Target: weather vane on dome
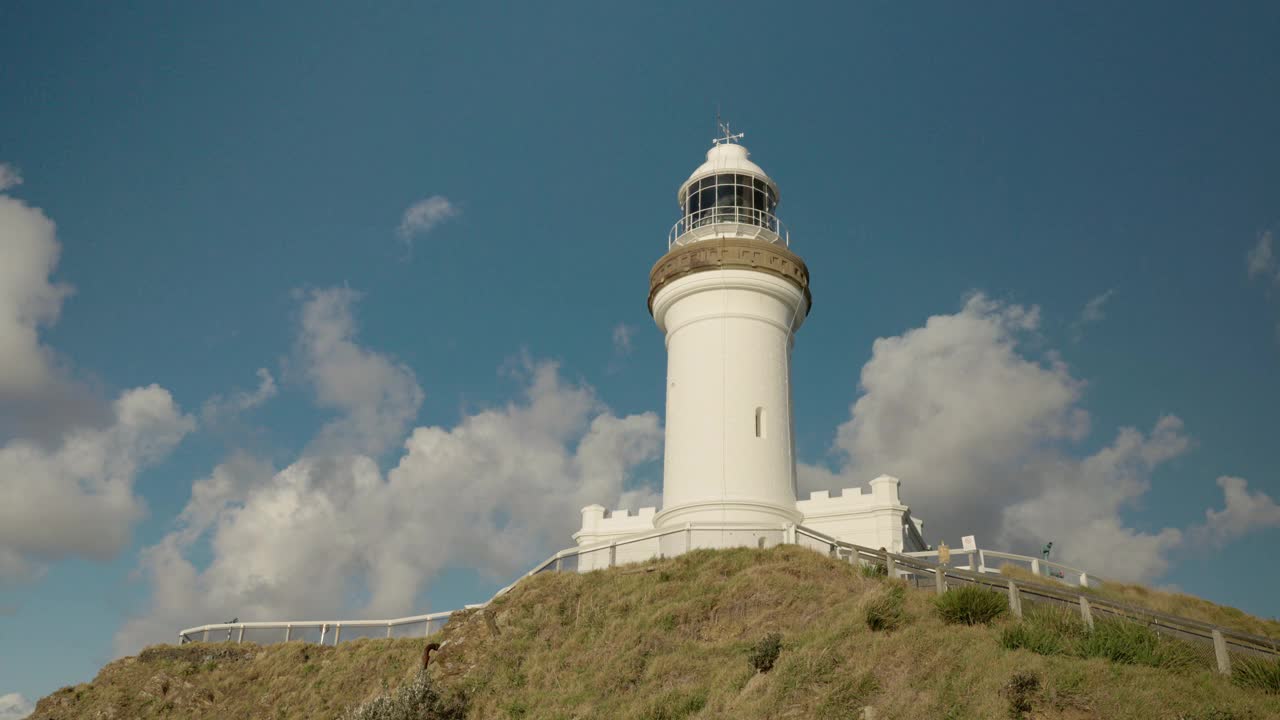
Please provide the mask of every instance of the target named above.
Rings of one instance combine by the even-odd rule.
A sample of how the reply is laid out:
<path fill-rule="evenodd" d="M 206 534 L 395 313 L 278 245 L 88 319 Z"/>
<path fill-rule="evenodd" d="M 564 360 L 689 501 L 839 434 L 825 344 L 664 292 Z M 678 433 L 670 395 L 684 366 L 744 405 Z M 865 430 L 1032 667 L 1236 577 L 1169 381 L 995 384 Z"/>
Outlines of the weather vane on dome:
<path fill-rule="evenodd" d="M 740 132 L 735 134 L 732 133 L 728 122 L 722 121 L 717 113 L 717 123 L 722 136 L 713 139 L 713 145 L 736 143 L 736 141 L 744 137 L 745 133 Z"/>

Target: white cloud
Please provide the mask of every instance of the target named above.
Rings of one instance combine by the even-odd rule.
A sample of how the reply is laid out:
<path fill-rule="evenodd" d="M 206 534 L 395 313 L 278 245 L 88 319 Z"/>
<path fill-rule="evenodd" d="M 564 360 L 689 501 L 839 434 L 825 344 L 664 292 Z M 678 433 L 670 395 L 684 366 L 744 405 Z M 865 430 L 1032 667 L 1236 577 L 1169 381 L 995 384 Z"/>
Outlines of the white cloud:
<path fill-rule="evenodd" d="M 416 236 L 425 235 L 443 222 L 460 214 L 460 209 L 444 196 L 434 195 L 416 202 L 408 207 L 404 212 L 397 232 L 400 237 L 407 242 Z"/>
<path fill-rule="evenodd" d="M 144 514 L 145 502 L 133 492 L 138 471 L 163 459 L 194 426 L 194 421 L 180 412 L 167 390 L 154 385 L 123 392 L 112 406 L 113 421 L 104 428 L 82 427 L 68 431 L 57 446 L 50 449 L 29 440 L 15 440 L 0 448 L 0 542 L 0 581 L 26 578 L 39 572 L 43 563 L 70 556 L 101 560 L 110 559 L 129 542 L 132 525 Z"/>
<path fill-rule="evenodd" d="M 1218 547 L 1252 531 L 1280 527 L 1280 505 L 1262 490 L 1250 494 L 1246 479 L 1222 475 L 1216 481 L 1224 495 L 1224 508 L 1220 510 L 1207 509 L 1205 524 L 1197 529 L 1196 537 Z"/>
<path fill-rule="evenodd" d="M 635 327 L 624 323 L 620 323 L 613 328 L 612 335 L 613 348 L 615 356 L 622 357 L 630 355 L 632 351 L 632 342 L 635 331 Z"/>
<path fill-rule="evenodd" d="M 519 401 L 466 416 L 455 427 L 425 426 L 413 430 L 395 467 L 385 474 L 359 443 L 342 452 L 308 453 L 278 471 L 255 459 L 237 455 L 194 485 L 191 500 L 172 533 L 144 552 L 142 567 L 153 587 L 151 612 L 128 623 L 117 635 L 117 648 L 127 653 L 147 642 L 170 641 L 179 628 L 234 616 L 247 620 L 350 615 L 373 617 L 424 611 L 415 601 L 433 577 L 448 566 L 473 567 L 503 579 L 569 542 L 582 506 L 596 501 L 631 507 L 655 500 L 649 491 L 627 489 L 636 466 L 658 458 L 662 434 L 653 412 L 619 418 L 603 406 L 591 387 L 566 383 L 555 364 L 526 362 L 519 373 L 525 385 Z M 353 344 L 343 352 L 365 360 L 337 365 L 362 371 L 317 370 L 306 373 L 316 393 L 342 414 L 330 427 L 359 427 L 369 405 L 380 406 L 388 388 L 403 388 L 406 378 L 391 360 Z M 323 297 L 349 310 L 350 296 L 312 294 L 303 313 L 302 350 L 351 343 L 354 332 L 349 313 L 336 311 Z M 382 389 L 337 396 L 340 377 L 381 377 Z M 201 569 L 191 562 L 192 549 L 206 541 L 212 559 Z M 375 427 L 390 428 L 396 423 L 377 421 Z"/>
<path fill-rule="evenodd" d="M 256 373 L 259 381 L 258 387 L 252 391 L 236 391 L 228 396 L 214 395 L 202 405 L 200 413 L 201 426 L 207 429 L 215 428 L 234 422 L 240 414 L 258 408 L 274 397 L 279 392 L 274 378 L 266 368 L 259 368 Z"/>
<path fill-rule="evenodd" d="M 133 525 L 145 509 L 133 487 L 138 471 L 162 459 L 195 424 L 181 413 L 166 390 L 157 386 L 121 391 L 114 403 L 98 402 L 96 395 L 73 380 L 38 336 L 41 328 L 55 323 L 70 287 L 49 280 L 61 253 L 54 224 L 43 212 L 0 193 L 0 326 L 0 584 L 38 576 L 45 563 L 67 556 L 108 559 L 126 545 Z M 20 181 L 15 172 L 4 165 L 0 185 L 8 187 Z"/>
<path fill-rule="evenodd" d="M 30 715 L 35 709 L 34 705 L 25 699 L 21 694 L 15 693 L 8 693 L 10 694 L 0 695 L 0 720 L 22 720 Z"/>
<path fill-rule="evenodd" d="M 1280 283 L 1280 272 L 1277 272 L 1277 264 L 1272 248 L 1273 236 L 1269 230 L 1260 234 L 1257 243 L 1249 252 L 1246 257 L 1248 269 L 1248 275 L 1251 279 L 1257 277 L 1271 278 Z"/>
<path fill-rule="evenodd" d="M 1105 318 L 1105 305 L 1115 292 L 1113 288 L 1090 299 L 1085 305 L 1076 319 L 1071 326 L 1073 342 L 1078 342 L 1083 338 L 1084 328 L 1088 325 L 1099 322 Z"/>
<path fill-rule="evenodd" d="M 38 331 L 40 326 L 53 324 L 57 320 L 63 301 L 70 292 L 69 286 L 50 282 L 49 277 L 58 262 L 60 246 L 56 239 L 54 223 L 39 210 L 6 195 L 0 195 L 0 256 L 5 259 L 0 265 L 0 401 L 15 397 L 28 396 L 43 390 L 56 381 L 56 371 L 49 351 L 39 342 Z"/>
<path fill-rule="evenodd" d="M 302 375 L 315 392 L 317 402 L 323 407 L 338 411 L 339 418 L 325 425 L 312 445 L 311 452 L 326 454 L 362 453 L 377 456 L 401 440 L 408 426 L 416 416 L 424 397 L 412 371 L 406 365 L 357 345 L 352 308 L 360 295 L 344 287 L 312 291 L 303 295 L 301 329 L 296 344 L 296 363 Z"/>
<path fill-rule="evenodd" d="M 5 191 L 24 183 L 19 169 L 7 163 L 0 163 L 0 191 Z"/>
<path fill-rule="evenodd" d="M 930 317 L 924 326 L 895 337 L 878 339 L 860 377 L 862 393 L 851 409 L 851 419 L 839 427 L 833 449 L 842 461 L 836 472 L 804 465 L 801 469 L 802 485 L 814 490 L 858 485 L 883 472 L 902 478 L 904 498 L 925 521 L 930 540 L 955 542 L 963 534 L 977 534 L 982 545 L 1035 551 L 1043 541 L 1054 540 L 1058 557 L 1104 577 L 1145 580 L 1158 576 L 1168 564 L 1167 552 L 1181 543 L 1184 531 L 1171 527 L 1147 533 L 1127 527 L 1121 513 L 1144 498 L 1154 470 L 1185 451 L 1189 442 L 1177 417 L 1162 417 L 1147 435 L 1131 428 L 1121 429 L 1109 446 L 1080 459 L 1069 450 L 1089 433 L 1089 416 L 1079 405 L 1083 385 L 1053 353 L 1040 360 L 1028 358 L 1020 344 L 1039 329 L 1038 309 L 1000 303 L 977 294 L 956 314 Z"/>

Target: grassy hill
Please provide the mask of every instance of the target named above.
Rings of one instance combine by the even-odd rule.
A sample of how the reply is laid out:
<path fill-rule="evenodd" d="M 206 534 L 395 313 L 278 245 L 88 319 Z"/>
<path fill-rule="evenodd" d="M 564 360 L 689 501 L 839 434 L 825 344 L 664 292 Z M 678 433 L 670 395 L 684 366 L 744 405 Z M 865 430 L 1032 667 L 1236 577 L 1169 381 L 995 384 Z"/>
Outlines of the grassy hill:
<path fill-rule="evenodd" d="M 876 718 L 1142 718 L 1213 720 L 1280 718 L 1280 695 L 1218 674 L 1157 642 L 1146 656 L 1091 652 L 1103 644 L 1083 635 L 1058 645 L 1010 641 L 1059 625 L 1022 623 L 1000 616 L 987 625 L 947 624 L 935 606 L 934 597 L 793 546 L 767 550 L 700 551 L 668 560 L 581 575 L 544 573 L 529 579 L 487 608 L 458 614 L 433 640 L 443 644 L 425 681 L 414 682 L 424 640 L 359 640 L 333 648 L 296 643 L 270 646 L 207 644 L 153 648 L 106 666 L 92 683 L 64 689 L 40 701 L 34 718 L 354 718 L 361 720 L 424 718 L 730 718 L 737 720 L 788 718 L 861 718 L 870 706 Z"/>

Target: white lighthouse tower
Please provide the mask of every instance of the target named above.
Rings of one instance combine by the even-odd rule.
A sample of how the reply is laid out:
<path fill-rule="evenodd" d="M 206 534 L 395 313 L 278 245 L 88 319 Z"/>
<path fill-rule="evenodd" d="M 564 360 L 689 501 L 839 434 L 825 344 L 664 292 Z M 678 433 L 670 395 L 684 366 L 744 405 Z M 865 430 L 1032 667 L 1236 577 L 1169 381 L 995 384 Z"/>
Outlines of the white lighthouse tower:
<path fill-rule="evenodd" d="M 788 234 L 775 215 L 780 195 L 776 183 L 749 158 L 748 150 L 727 129 L 708 152 L 705 160 L 678 189 L 682 217 L 669 234 L 669 249 L 650 273 L 649 309 L 665 338 L 668 354 L 663 507 L 654 520 L 658 528 L 687 523 L 752 526 L 801 521 L 797 508 L 790 375 L 791 353 L 795 335 L 811 307 L 808 271 L 802 259 L 788 249 Z"/>
<path fill-rule="evenodd" d="M 924 548 L 920 524 L 898 497 L 899 480 L 883 475 L 870 481 L 871 493 L 858 488 L 815 492 L 797 499 L 791 387 L 791 357 L 795 336 L 811 308 L 809 273 L 803 259 L 790 250 L 790 237 L 776 215 L 779 187 L 749 156 L 738 135 L 724 131 L 676 194 L 682 215 L 669 234 L 667 251 L 651 269 L 648 306 L 665 339 L 668 354 L 662 508 L 607 511 L 603 505 L 582 508 L 582 528 L 573 535 L 578 547 L 570 556 L 581 571 L 704 547 L 764 546 L 817 539 L 815 547 L 826 550 L 829 537 L 894 550 Z"/>

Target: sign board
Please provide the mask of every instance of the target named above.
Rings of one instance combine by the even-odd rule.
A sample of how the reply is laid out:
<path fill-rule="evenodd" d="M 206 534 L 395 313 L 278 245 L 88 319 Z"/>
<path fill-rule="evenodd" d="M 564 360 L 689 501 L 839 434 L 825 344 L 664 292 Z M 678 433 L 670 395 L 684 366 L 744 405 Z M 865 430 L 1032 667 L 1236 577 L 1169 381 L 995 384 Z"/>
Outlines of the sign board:
<path fill-rule="evenodd" d="M 962 544 L 964 549 L 970 551 L 977 550 L 975 536 L 970 535 L 962 537 Z"/>

